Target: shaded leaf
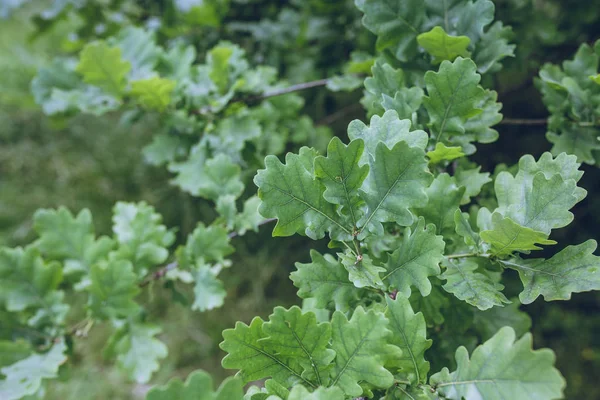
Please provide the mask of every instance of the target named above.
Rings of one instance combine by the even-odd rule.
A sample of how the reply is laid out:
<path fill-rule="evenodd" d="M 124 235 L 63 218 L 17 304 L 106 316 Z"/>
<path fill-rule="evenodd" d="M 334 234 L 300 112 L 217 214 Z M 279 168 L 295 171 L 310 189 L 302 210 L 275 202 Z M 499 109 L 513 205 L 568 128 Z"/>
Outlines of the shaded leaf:
<path fill-rule="evenodd" d="M 393 367 L 399 369 L 401 378 L 409 380 L 413 384 L 421 384 L 427 382 L 427 374 L 429 370 L 429 363 L 425 360 L 424 355 L 425 351 L 431 346 L 432 341 L 427 339 L 426 332 L 426 326 L 423 314 L 419 313 L 415 314 L 412 309 L 408 299 L 398 295 L 394 301 L 386 296 L 387 308 L 385 314 L 390 322 L 389 328 L 392 332 L 390 343 L 399 347 L 402 351 L 402 357 L 394 359 L 388 364 L 388 368 Z"/>
<path fill-rule="evenodd" d="M 441 236 L 436 236 L 434 224 L 425 225 L 425 220 L 421 217 L 413 230 L 407 227 L 400 246 L 390 255 L 388 261 L 384 264 L 386 272 L 382 279 L 393 288 L 397 289 L 403 296 L 408 297 L 411 293 L 411 286 L 415 286 L 423 296 L 428 296 L 431 291 L 431 285 L 428 276 L 436 276 L 440 274 L 439 264 L 443 258 L 445 244 Z"/>
<path fill-rule="evenodd" d="M 474 350 L 470 359 L 467 351 L 463 346 L 457 349 L 456 354 L 457 370 L 451 373 L 446 368 L 431 377 L 430 383 L 446 398 L 454 400 L 486 399 L 493 400 L 505 398 L 524 398 L 557 399 L 562 398 L 562 393 L 565 383 L 561 375 L 553 366 L 555 358 L 553 353 L 550 349 L 532 350 L 532 336 L 528 333 L 515 342 L 515 331 L 511 328 L 505 327 L 490 339 Z"/>
<path fill-rule="evenodd" d="M 226 378 L 215 392 L 213 386 L 213 381 L 210 375 L 203 371 L 198 370 L 189 374 L 185 383 L 178 378 L 171 379 L 167 384 L 152 388 L 146 396 L 146 400 L 243 400 L 243 388 L 241 380 L 235 377 Z"/>

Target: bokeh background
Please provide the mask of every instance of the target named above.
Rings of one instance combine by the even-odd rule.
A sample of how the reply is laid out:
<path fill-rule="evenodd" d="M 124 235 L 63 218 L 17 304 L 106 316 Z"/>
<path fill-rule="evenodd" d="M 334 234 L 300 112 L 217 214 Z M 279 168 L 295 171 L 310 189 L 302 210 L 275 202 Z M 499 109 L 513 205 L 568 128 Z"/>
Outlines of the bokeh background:
<path fill-rule="evenodd" d="M 179 241 L 200 221 L 214 218 L 206 201 L 189 196 L 171 185 L 169 172 L 145 163 L 140 149 L 149 143 L 159 123 L 149 118 L 131 123 L 124 114 L 114 113 L 102 116 L 80 115 L 67 119 L 48 119 L 33 101 L 29 85 L 38 68 L 47 65 L 55 56 L 73 50 L 88 38 L 110 34 L 124 24 L 109 22 L 116 9 L 127 10 L 127 23 L 142 26 L 161 21 L 160 40 L 164 42 L 180 36 L 197 47 L 199 56 L 220 40 L 226 39 L 245 47 L 251 63 L 275 66 L 291 84 L 327 77 L 339 72 L 353 50 L 374 51 L 374 37 L 360 24 L 360 14 L 351 0 L 217 0 L 205 2 L 213 7 L 210 15 L 196 13 L 194 6 L 203 1 L 185 0 L 29 0 L 0 0 L 0 41 L 0 245 L 17 246 L 32 241 L 31 217 L 36 209 L 65 205 L 75 212 L 88 207 L 93 213 L 98 234 L 110 232 L 112 206 L 117 200 L 149 202 L 164 216 L 165 225 L 178 228 Z M 204 313 L 192 312 L 187 305 L 173 301 L 169 291 L 158 284 L 145 291 L 148 313 L 165 328 L 161 338 L 168 345 L 169 355 L 151 382 L 160 384 L 173 376 L 184 376 L 200 367 L 212 373 L 218 382 L 230 373 L 219 366 L 223 355 L 218 347 L 222 330 L 233 326 L 236 320 L 248 322 L 255 314 L 265 318 L 275 305 L 289 306 L 300 302 L 288 277 L 295 261 L 305 262 L 315 242 L 298 237 L 271 239 L 268 225 L 259 231 L 234 240 L 233 266 L 222 274 L 229 295 L 223 308 Z M 571 57 L 582 42 L 592 43 L 600 37 L 600 0 L 496 0 L 496 18 L 513 27 L 516 58 L 503 61 L 504 69 L 483 81 L 483 86 L 496 89 L 506 118 L 544 119 L 548 114 L 533 83 L 539 69 L 546 62 L 558 63 Z M 558 367 L 568 380 L 567 399 L 600 399 L 600 293 L 575 294 L 570 302 L 545 303 L 539 300 L 524 308 L 532 317 L 535 347 L 551 347 L 556 352 Z M 75 342 L 77 357 L 59 380 L 48 384 L 47 399 L 141 399 L 147 387 L 129 383 L 102 354 L 107 331 L 95 326 L 89 337 Z M 473 158 L 491 173 L 498 164 L 513 165 L 524 154 L 540 155 L 551 148 L 545 137 L 545 125 L 498 125 L 499 142 L 480 146 Z M 353 118 L 366 119 L 359 103 L 361 92 L 335 94 L 318 87 L 302 92 L 306 99 L 305 112 L 318 123 L 330 126 L 334 134 L 344 138 L 347 125 Z M 575 207 L 575 222 L 552 235 L 564 245 L 600 237 L 600 169 L 584 165 L 585 174 L 580 184 L 589 191 L 587 198 Z M 55 13 L 51 19 L 38 18 L 41 12 Z M 69 3 L 85 5 L 76 11 Z M 325 249 L 325 241 L 315 244 Z"/>

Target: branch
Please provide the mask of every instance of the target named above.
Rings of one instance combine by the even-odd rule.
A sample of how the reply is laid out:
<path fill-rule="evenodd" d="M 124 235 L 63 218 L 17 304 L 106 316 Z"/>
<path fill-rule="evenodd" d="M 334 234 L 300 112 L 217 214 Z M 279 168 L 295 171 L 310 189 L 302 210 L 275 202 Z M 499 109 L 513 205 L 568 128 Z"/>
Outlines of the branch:
<path fill-rule="evenodd" d="M 266 98 L 273 97 L 307 89 L 317 87 L 324 86 L 329 82 L 329 78 L 323 79 L 301 83 L 289 86 L 285 88 L 268 91 L 260 95 L 250 98 L 251 99 L 261 100 Z"/>
<path fill-rule="evenodd" d="M 541 126 L 547 124 L 547 119 L 517 119 L 505 118 L 498 124 L 503 125 L 537 125 Z"/>
<path fill-rule="evenodd" d="M 174 261 L 157 270 L 147 276 L 137 285 L 140 287 L 144 287 L 148 285 L 152 282 L 158 280 L 162 278 L 170 271 L 178 268 L 178 261 Z M 258 223 L 257 227 L 276 221 L 276 218 L 270 218 L 262 221 Z M 230 239 L 235 237 L 240 236 L 235 230 L 227 235 Z"/>

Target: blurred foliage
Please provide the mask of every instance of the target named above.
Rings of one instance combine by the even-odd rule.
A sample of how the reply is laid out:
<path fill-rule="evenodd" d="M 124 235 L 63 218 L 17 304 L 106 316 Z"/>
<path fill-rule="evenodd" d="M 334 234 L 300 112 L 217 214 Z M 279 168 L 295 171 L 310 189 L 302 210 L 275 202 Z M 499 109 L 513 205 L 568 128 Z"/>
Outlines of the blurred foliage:
<path fill-rule="evenodd" d="M 0 244 L 13 246 L 30 242 L 32 235 L 31 217 L 36 209 L 64 205 L 76 212 L 85 207 L 92 210 L 99 234 L 109 232 L 111 209 L 117 200 L 132 201 L 145 200 L 165 216 L 165 225 L 179 227 L 178 240 L 186 236 L 199 220 L 211 221 L 215 216 L 205 202 L 182 193 L 171 185 L 166 170 L 146 165 L 140 149 L 149 143 L 160 122 L 149 118 L 133 122 L 130 115 L 108 114 L 100 118 L 84 114 L 69 120 L 47 119 L 35 105 L 28 87 L 38 68 L 48 65 L 56 54 L 80 50 L 84 39 L 108 37 L 126 23 L 154 28 L 162 45 L 176 39 L 195 46 L 200 59 L 221 39 L 229 40 L 245 49 L 252 65 L 267 64 L 277 68 L 292 83 L 327 77 L 341 72 L 353 53 L 372 48 L 376 37 L 361 26 L 360 15 L 352 0 L 154 0 L 11 0 L 0 2 L 0 17 L 11 15 L 0 26 Z M 307 262 L 310 243 L 300 238 L 271 239 L 268 228 L 235 240 L 233 267 L 222 274 L 228 294 L 222 309 L 201 313 L 190 311 L 192 295 L 188 290 L 155 283 L 145 293 L 149 319 L 160 320 L 164 330 L 161 336 L 170 352 L 152 383 L 164 382 L 174 375 L 185 377 L 192 369 L 203 368 L 220 381 L 228 374 L 219 366 L 223 354 L 218 347 L 222 330 L 256 315 L 265 317 L 275 305 L 288 306 L 298 301 L 288 276 L 295 261 Z M 515 58 L 506 60 L 501 71 L 483 78 L 498 91 L 505 118 L 544 118 L 548 114 L 532 82 L 542 64 L 572 58 L 580 43 L 593 43 L 600 35 L 600 0 L 496 0 L 496 18 L 512 28 L 517 45 Z M 535 303 L 523 308 L 532 316 L 535 347 L 551 347 L 557 354 L 557 365 L 568 380 L 566 398 L 599 399 L 600 390 L 593 379 L 600 374 L 600 297 L 598 293 L 576 294 L 570 303 Z M 101 355 L 108 327 L 96 326 L 87 337 L 76 342 L 73 366 L 61 372 L 66 379 L 49 384 L 46 399 L 122 399 L 141 398 L 149 386 L 132 385 Z M 524 154 L 538 156 L 552 147 L 544 138 L 546 127 L 501 125 L 499 142 L 481 146 L 473 158 L 489 173 L 500 164 L 513 165 Z M 347 122 L 364 116 L 359 105 L 360 93 L 342 94 L 313 89 L 304 92 L 306 112 L 318 123 L 330 126 L 336 135 L 345 138 Z M 588 197 L 573 209 L 576 220 L 570 227 L 556 232 L 555 239 L 566 244 L 577 244 L 590 237 L 597 237 L 600 224 L 600 169 L 584 164 L 585 174 L 580 184 L 589 191 Z"/>

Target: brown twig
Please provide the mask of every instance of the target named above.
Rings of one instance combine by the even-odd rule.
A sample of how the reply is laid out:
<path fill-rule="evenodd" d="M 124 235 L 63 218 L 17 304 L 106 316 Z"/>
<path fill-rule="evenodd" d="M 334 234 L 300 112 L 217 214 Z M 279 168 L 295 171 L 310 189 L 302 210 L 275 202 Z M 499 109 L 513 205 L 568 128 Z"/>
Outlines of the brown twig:
<path fill-rule="evenodd" d="M 547 123 L 547 119 L 517 119 L 505 118 L 498 124 L 503 125 L 539 125 L 539 126 L 548 124 Z"/>

